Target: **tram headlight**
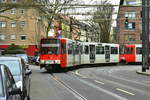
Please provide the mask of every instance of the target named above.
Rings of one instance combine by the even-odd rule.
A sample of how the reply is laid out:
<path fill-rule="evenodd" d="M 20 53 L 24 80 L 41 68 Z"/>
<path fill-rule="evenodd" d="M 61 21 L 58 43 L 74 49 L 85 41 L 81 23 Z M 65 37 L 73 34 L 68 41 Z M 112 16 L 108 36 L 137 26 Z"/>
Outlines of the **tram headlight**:
<path fill-rule="evenodd" d="M 55 64 L 56 62 L 56 64 L 60 64 L 60 60 L 56 60 Z"/>
<path fill-rule="evenodd" d="M 60 64 L 60 60 L 55 60 L 55 64 Z"/>
<path fill-rule="evenodd" d="M 125 60 L 125 57 L 121 57 L 121 60 Z"/>

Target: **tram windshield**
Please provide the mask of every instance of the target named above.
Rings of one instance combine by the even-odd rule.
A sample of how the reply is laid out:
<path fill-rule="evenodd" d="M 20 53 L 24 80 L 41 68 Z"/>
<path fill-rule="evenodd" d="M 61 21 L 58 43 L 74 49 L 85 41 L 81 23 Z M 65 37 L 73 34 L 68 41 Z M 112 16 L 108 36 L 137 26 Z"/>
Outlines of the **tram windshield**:
<path fill-rule="evenodd" d="M 125 48 L 125 52 L 124 50 L 125 54 L 133 54 L 134 52 L 133 53 L 133 48 Z"/>
<path fill-rule="evenodd" d="M 41 54 L 59 54 L 59 40 L 57 39 L 42 39 L 41 42 Z"/>

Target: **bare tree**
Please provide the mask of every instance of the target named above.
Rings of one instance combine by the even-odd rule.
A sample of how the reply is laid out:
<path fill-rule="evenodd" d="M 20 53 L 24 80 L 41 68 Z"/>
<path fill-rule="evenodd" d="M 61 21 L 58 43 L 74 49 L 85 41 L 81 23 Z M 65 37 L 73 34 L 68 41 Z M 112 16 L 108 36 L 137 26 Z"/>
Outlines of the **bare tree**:
<path fill-rule="evenodd" d="M 93 14 L 93 19 L 95 23 L 98 23 L 99 27 L 100 31 L 99 29 L 98 35 L 100 39 L 101 42 L 106 42 L 104 43 L 110 42 L 110 35 L 112 20 L 113 8 L 109 2 L 108 0 L 103 0 L 100 2 L 102 5 L 106 5 L 105 6 L 101 6 L 97 7 L 97 11 L 96 11 L 94 16 Z"/>
<path fill-rule="evenodd" d="M 80 2 L 79 0 L 51 0 L 44 2 L 46 1 L 40 0 L 39 1 L 39 3 L 41 3 L 45 5 L 43 10 L 43 6 L 42 6 L 38 8 L 46 14 L 46 18 L 48 19 L 48 23 L 46 29 L 46 34 L 48 37 L 48 33 L 50 29 L 51 25 L 53 21 L 53 19 L 54 19 L 57 18 L 55 19 L 59 18 L 59 17 L 62 11 L 64 15 L 65 10 L 66 12 L 66 6 L 68 10 L 70 8 L 72 7 L 68 4 L 76 4 Z"/>
<path fill-rule="evenodd" d="M 95 42 L 100 42 L 100 35 L 99 37 L 100 33 L 100 29 L 99 24 L 93 21 L 89 21 L 88 24 L 90 28 L 91 26 L 92 32 L 90 32 L 90 35 L 93 36 L 91 37 L 95 39 L 93 39 L 94 41 Z"/>
<path fill-rule="evenodd" d="M 56 19 L 60 17 L 57 17 L 61 15 L 61 11 L 62 12 L 64 13 L 66 10 L 71 8 L 72 6 L 69 4 L 74 4 L 74 5 L 78 4 L 81 0 L 22 0 L 21 2 L 13 3 L 12 4 L 8 3 L 0 3 L 0 7 L 4 9 L 0 9 L 0 12 L 3 12 L 9 10 L 13 8 L 27 8 L 27 9 L 31 7 L 31 8 L 35 8 L 35 9 L 39 10 L 39 16 L 37 17 L 45 17 L 47 20 L 47 24 L 43 24 L 41 25 L 45 25 L 43 27 L 47 28 L 46 29 L 45 35 L 48 36 L 48 33 L 51 27 L 53 21 L 56 17 Z M 4 16 L 0 15 L 0 17 L 3 17 L 8 18 L 14 20 L 14 18 L 11 18 L 7 16 Z M 40 36 L 42 35 L 38 34 L 40 33 L 36 34 L 37 35 L 33 37 L 39 36 L 37 38 L 38 39 L 34 39 L 34 40 L 38 40 L 39 37 Z M 42 23 L 42 21 L 40 22 Z M 17 21 L 17 18 L 16 19 Z"/>

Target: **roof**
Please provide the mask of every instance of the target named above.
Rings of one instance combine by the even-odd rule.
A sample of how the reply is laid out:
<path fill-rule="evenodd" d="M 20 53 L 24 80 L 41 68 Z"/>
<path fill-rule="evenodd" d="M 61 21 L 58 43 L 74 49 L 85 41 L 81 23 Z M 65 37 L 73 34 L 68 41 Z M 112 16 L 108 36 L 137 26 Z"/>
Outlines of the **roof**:
<path fill-rule="evenodd" d="M 13 56 L 0 56 L 0 60 L 6 60 L 4 59 L 11 60 L 19 60 L 20 58 L 21 57 Z"/>

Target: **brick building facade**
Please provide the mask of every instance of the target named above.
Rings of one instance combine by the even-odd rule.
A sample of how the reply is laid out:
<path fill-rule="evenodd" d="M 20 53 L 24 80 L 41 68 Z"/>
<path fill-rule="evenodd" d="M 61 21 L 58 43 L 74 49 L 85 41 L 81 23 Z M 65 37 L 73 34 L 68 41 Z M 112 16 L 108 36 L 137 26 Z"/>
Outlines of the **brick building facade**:
<path fill-rule="evenodd" d="M 141 4 L 141 0 L 121 0 L 120 3 L 120 5 L 118 15 L 117 21 L 118 35 L 117 33 L 118 43 L 121 44 L 141 44 L 142 40 L 141 42 L 142 26 L 141 11 L 142 9 Z M 126 23 L 124 22 L 129 21 Z"/>
<path fill-rule="evenodd" d="M 25 49 L 28 56 L 33 56 L 35 51 L 37 50 L 36 45 L 38 45 L 40 40 L 40 38 L 44 37 L 46 32 L 46 28 L 44 27 L 47 23 L 47 19 L 43 17 L 39 16 L 41 15 L 41 13 L 38 9 L 31 7 L 15 7 L 17 8 L 12 8 L 3 12 L 0 12 L 0 16 L 7 16 L 5 17 L 0 17 L 0 50 L 3 50 L 13 43 L 13 44 L 21 46 Z M 15 3 L 23 1 L 21 0 L 1 0 L 0 2 L 3 3 Z M 26 0 L 22 0 L 24 1 Z"/>

